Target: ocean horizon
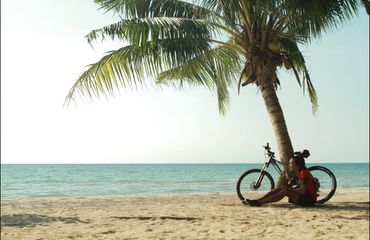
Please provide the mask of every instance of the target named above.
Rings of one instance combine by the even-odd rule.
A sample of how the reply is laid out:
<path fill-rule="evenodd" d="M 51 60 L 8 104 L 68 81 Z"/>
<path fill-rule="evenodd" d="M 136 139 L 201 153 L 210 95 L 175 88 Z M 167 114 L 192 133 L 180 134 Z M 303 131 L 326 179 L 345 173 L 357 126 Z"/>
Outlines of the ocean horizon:
<path fill-rule="evenodd" d="M 142 163 L 128 164 L 123 164 L 1 164 L 1 199 L 52 197 L 93 196 L 120 195 L 145 195 L 216 192 L 235 192 L 237 180 L 246 170 L 254 168 L 261 168 L 263 163 Z M 346 188 L 369 187 L 369 163 L 311 163 L 306 166 L 320 165 L 329 168 L 336 176 L 338 188 Z M 276 182 L 278 174 L 271 165 L 268 171 Z"/>

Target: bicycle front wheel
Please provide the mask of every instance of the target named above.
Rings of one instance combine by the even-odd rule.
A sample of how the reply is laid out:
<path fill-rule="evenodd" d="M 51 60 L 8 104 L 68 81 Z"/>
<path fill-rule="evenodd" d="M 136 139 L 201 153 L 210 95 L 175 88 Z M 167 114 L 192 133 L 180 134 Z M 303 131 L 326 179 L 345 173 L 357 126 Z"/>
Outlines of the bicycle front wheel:
<path fill-rule="evenodd" d="M 310 171 L 314 178 L 316 186 L 317 195 L 317 199 L 316 203 L 321 204 L 327 202 L 334 194 L 336 190 L 337 184 L 336 179 L 333 173 L 328 169 L 324 167 L 320 166 L 313 166 L 308 168 L 309 172 Z"/>
<path fill-rule="evenodd" d="M 242 174 L 237 183 L 237 187 L 236 188 L 239 199 L 243 202 L 246 198 L 250 199 L 254 199 L 262 197 L 265 194 L 269 191 L 271 191 L 274 187 L 274 181 L 270 174 L 269 173 L 265 171 L 260 172 L 262 171 L 259 169 L 251 169 Z M 260 176 L 262 177 L 261 183 L 257 186 L 257 181 Z"/>

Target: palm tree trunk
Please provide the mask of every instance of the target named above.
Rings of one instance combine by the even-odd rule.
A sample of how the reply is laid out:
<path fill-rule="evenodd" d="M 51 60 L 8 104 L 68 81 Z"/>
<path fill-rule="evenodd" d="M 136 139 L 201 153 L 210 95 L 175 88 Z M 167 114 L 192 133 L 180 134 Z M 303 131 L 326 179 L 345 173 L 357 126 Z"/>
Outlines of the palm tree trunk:
<path fill-rule="evenodd" d="M 276 142 L 281 160 L 284 164 L 284 169 L 289 172 L 288 166 L 290 158 L 293 156 L 294 152 L 283 113 L 283 111 L 280 105 L 273 82 L 266 79 L 261 79 L 259 88 L 262 94 L 267 111 L 273 128 Z M 284 179 L 280 178 L 278 182 L 278 187 L 283 183 Z M 271 80 L 271 75 L 269 77 Z"/>

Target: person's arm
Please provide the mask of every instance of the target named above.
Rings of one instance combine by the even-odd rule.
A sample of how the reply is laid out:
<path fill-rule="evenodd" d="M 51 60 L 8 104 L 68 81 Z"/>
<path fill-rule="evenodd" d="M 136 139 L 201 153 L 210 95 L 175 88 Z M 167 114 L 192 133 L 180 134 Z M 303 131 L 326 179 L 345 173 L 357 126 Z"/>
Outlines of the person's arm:
<path fill-rule="evenodd" d="M 284 186 L 281 187 L 285 188 L 289 188 L 295 185 L 296 185 L 295 182 L 295 178 L 289 178 L 289 175 L 288 174 L 284 169 L 281 173 L 281 177 L 283 177 L 284 178 L 286 182 Z"/>
<path fill-rule="evenodd" d="M 306 193 L 307 189 L 307 185 L 309 180 L 305 178 L 303 182 L 303 184 L 299 184 L 299 187 L 297 188 L 293 188 L 291 187 L 288 189 L 294 192 L 296 192 L 302 195 Z"/>
<path fill-rule="evenodd" d="M 296 192 L 302 195 L 306 193 L 307 187 L 307 185 L 305 184 L 300 185 L 298 188 L 292 188 L 294 187 L 287 188 L 291 191 Z"/>

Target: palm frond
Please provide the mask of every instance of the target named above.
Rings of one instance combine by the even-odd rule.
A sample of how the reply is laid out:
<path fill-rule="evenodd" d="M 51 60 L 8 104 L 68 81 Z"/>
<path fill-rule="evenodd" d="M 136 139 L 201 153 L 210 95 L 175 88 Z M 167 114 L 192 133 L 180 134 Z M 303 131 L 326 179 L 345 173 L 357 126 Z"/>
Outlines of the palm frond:
<path fill-rule="evenodd" d="M 205 86 L 211 89 L 216 89 L 218 101 L 219 111 L 221 114 L 225 114 L 229 104 L 229 87 L 230 87 L 237 82 L 238 73 L 241 69 L 242 57 L 239 53 L 232 50 L 224 46 L 220 46 L 207 51 L 199 56 L 192 59 L 183 65 L 160 73 L 157 78 L 158 83 L 179 87 L 181 89 L 184 85 L 186 83 L 191 86 L 195 85 L 198 86 Z"/>
<path fill-rule="evenodd" d="M 317 95 L 312 83 L 306 64 L 304 57 L 298 47 L 296 39 L 289 38 L 285 36 L 286 37 L 280 37 L 279 40 L 281 42 L 284 56 L 290 63 L 295 76 L 299 84 L 303 88 L 303 92 L 305 92 L 305 87 L 307 84 L 307 91 L 309 95 L 312 106 L 312 109 L 315 114 L 318 108 L 318 100 Z M 300 73 L 302 76 L 302 81 L 299 75 Z"/>
<path fill-rule="evenodd" d="M 316 37 L 320 37 L 322 33 L 328 30 L 336 28 L 342 23 L 350 18 L 357 13 L 359 4 L 358 0 L 324 0 L 326 1 L 316 0 L 305 1 L 297 0 L 289 0 L 285 1 L 283 6 L 285 9 L 289 9 L 289 19 L 287 22 L 287 27 L 291 33 L 294 33 L 308 39 Z"/>
<path fill-rule="evenodd" d="M 191 18 L 198 19 L 205 18 L 213 20 L 218 21 L 221 16 L 216 12 L 212 11 L 209 9 L 196 4 L 195 2 L 192 3 L 188 1 L 174 0 L 95 0 L 96 3 L 100 5 L 101 8 L 107 11 L 113 11 L 118 14 L 125 18 L 139 18 L 162 17 L 176 17 Z"/>
<path fill-rule="evenodd" d="M 201 55 L 210 49 L 209 41 L 196 38 L 179 38 L 177 39 L 164 39 L 158 40 L 155 44 L 150 41 L 142 45 L 130 45 L 110 52 L 99 61 L 88 66 L 87 70 L 83 72 L 70 91 L 65 100 L 66 105 L 79 93 L 90 98 L 95 96 L 99 97 L 102 94 L 108 93 L 112 95 L 115 89 L 121 87 L 133 89 L 133 88 L 146 87 L 148 83 L 153 83 L 149 81 L 158 75 L 158 73 L 169 69 L 183 65 L 193 58 Z"/>
<path fill-rule="evenodd" d="M 235 30 L 236 30 L 240 29 L 241 23 L 239 16 L 239 8 L 240 10 L 239 0 L 201 0 L 199 5 L 206 9 L 210 9 L 212 12 L 216 12 L 220 15 L 222 16 L 223 24 Z"/>
<path fill-rule="evenodd" d="M 102 28 L 91 31 L 86 37 L 90 44 L 98 39 L 104 40 L 107 36 L 114 40 L 116 38 L 129 42 L 129 44 L 144 44 L 148 41 L 156 42 L 159 39 L 164 39 L 186 37 L 190 37 L 194 38 L 199 37 L 204 38 L 208 38 L 213 34 L 219 34 L 220 30 L 209 24 L 205 20 L 199 19 L 190 19 L 175 17 L 154 17 L 150 18 L 126 19 Z"/>

